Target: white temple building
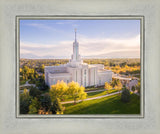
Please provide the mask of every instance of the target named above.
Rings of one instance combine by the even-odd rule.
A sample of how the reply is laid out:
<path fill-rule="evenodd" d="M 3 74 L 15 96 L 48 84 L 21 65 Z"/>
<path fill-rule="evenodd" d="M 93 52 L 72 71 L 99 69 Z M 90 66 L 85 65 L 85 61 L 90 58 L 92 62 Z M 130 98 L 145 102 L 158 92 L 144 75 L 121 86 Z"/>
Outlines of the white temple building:
<path fill-rule="evenodd" d="M 71 58 L 67 64 L 65 64 L 57 66 L 45 66 L 45 83 L 49 86 L 56 84 L 58 80 L 60 81 L 62 80 L 67 83 L 71 82 L 72 81 L 78 82 L 79 84 L 85 86 L 83 87 L 94 86 L 100 86 L 105 84 L 105 82 L 110 82 L 112 79 L 112 72 L 113 71 L 104 69 L 104 65 L 100 64 L 94 64 L 88 65 L 87 63 L 83 63 L 83 61 L 79 53 L 79 43 L 77 42 L 76 35 L 76 29 L 75 32 L 75 40 L 73 43 L 73 53 L 71 57 Z"/>

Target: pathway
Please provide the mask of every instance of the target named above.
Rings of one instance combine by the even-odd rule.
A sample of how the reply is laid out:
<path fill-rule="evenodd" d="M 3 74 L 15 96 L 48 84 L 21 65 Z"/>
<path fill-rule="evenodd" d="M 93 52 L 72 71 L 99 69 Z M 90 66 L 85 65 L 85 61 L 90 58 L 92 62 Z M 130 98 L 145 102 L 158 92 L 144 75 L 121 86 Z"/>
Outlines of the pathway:
<path fill-rule="evenodd" d="M 27 80 L 29 81 L 26 81 L 26 83 L 22 85 L 19 86 L 22 87 L 27 86 L 31 86 L 35 87 L 36 85 L 35 84 L 31 84 L 27 83 L 31 80 Z"/>
<path fill-rule="evenodd" d="M 105 97 L 111 96 L 119 93 L 119 92 L 120 91 L 108 94 L 101 96 L 89 98 L 83 100 L 84 101 L 92 100 L 97 99 L 99 99 Z M 68 101 L 64 102 L 61 102 L 61 104 L 65 104 L 74 103 L 74 101 Z M 77 100 L 79 101 L 75 101 L 77 102 L 81 102 L 82 100 Z M 120 93 L 122 92 L 121 90 Z"/>

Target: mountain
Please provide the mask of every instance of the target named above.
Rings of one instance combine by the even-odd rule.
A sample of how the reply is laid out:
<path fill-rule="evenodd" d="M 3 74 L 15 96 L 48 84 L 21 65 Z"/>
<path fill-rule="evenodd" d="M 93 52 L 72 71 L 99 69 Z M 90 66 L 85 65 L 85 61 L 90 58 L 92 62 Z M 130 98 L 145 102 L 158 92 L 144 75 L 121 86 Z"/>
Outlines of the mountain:
<path fill-rule="evenodd" d="M 20 58 L 31 59 L 55 59 L 55 57 L 53 56 L 48 55 L 44 56 L 39 56 L 29 53 L 25 54 L 21 54 L 20 57 Z"/>
<path fill-rule="evenodd" d="M 138 51 L 118 51 L 120 52 L 115 52 L 105 53 L 98 55 L 84 56 L 82 57 L 85 58 L 140 58 L 140 52 Z M 137 55 L 139 56 L 134 56 Z"/>

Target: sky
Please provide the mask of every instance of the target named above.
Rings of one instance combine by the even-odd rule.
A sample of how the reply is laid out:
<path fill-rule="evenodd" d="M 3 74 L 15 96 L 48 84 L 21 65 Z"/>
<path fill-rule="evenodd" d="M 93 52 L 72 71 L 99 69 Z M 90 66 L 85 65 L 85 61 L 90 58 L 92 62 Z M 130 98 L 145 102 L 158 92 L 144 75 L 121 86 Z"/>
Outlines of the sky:
<path fill-rule="evenodd" d="M 75 36 L 74 28 L 78 29 L 77 30 L 77 40 L 79 44 L 80 53 L 83 58 L 140 58 L 140 20 L 20 20 L 20 58 L 33 59 L 43 59 L 66 58 L 70 58 L 73 52 L 73 44 Z"/>

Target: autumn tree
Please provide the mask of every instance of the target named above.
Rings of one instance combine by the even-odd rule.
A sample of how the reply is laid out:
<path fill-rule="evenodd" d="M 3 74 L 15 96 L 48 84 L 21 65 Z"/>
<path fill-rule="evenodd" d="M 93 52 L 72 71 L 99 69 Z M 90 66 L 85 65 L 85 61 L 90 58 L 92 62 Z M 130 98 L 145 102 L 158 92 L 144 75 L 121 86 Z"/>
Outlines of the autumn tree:
<path fill-rule="evenodd" d="M 40 68 L 40 72 L 44 73 L 44 69 L 45 67 L 43 63 Z"/>
<path fill-rule="evenodd" d="M 122 83 L 119 81 L 117 81 L 117 83 L 114 88 L 118 90 L 119 91 L 119 95 L 122 88 Z"/>
<path fill-rule="evenodd" d="M 63 81 L 58 81 L 57 84 L 51 86 L 51 88 L 49 92 L 50 95 L 53 102 L 56 98 L 62 99 L 60 100 L 64 99 L 64 98 L 67 94 L 68 87 L 66 83 Z"/>
<path fill-rule="evenodd" d="M 83 100 L 85 99 L 87 95 L 84 90 L 86 89 L 82 86 L 80 86 L 77 82 L 71 81 L 73 82 L 68 83 L 68 93 L 74 100 L 74 104 L 77 102 L 75 101 L 80 99 Z"/>
<path fill-rule="evenodd" d="M 112 87 L 114 87 L 118 84 L 119 80 L 118 79 L 114 79 L 113 77 L 111 84 Z"/>
<path fill-rule="evenodd" d="M 105 88 L 107 91 L 108 94 L 110 92 L 108 91 L 112 89 L 112 86 L 107 82 L 105 82 Z"/>

